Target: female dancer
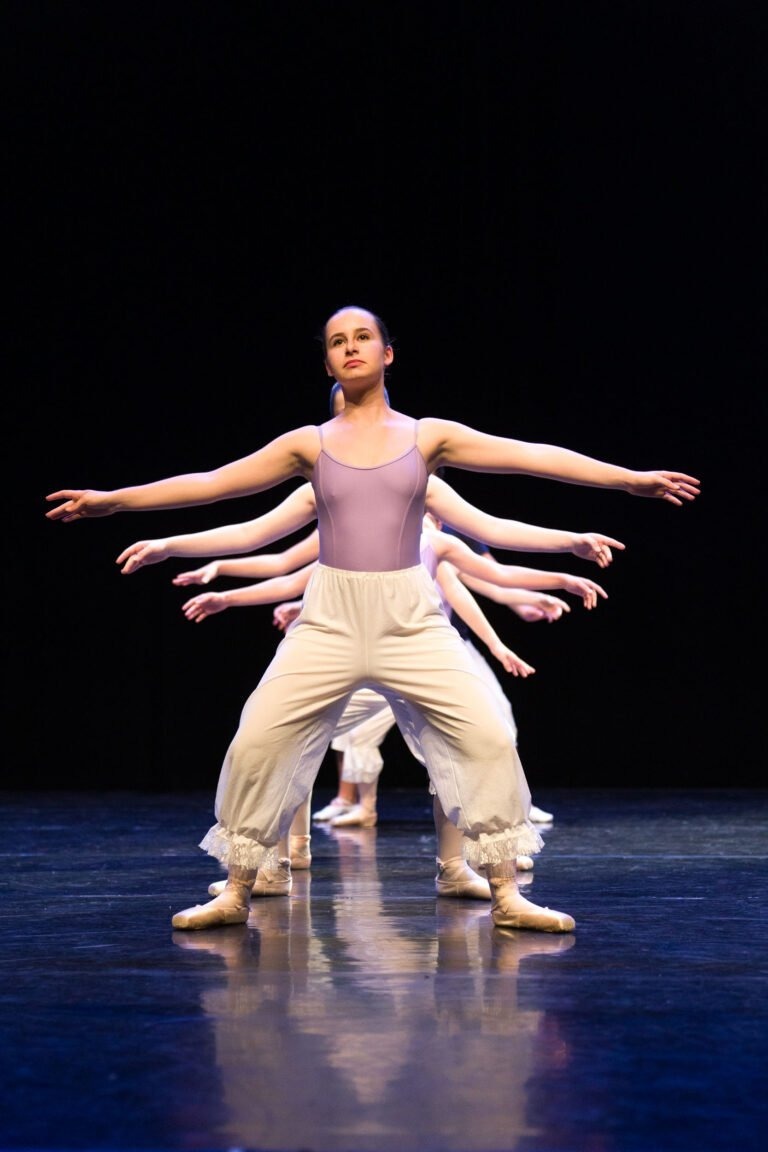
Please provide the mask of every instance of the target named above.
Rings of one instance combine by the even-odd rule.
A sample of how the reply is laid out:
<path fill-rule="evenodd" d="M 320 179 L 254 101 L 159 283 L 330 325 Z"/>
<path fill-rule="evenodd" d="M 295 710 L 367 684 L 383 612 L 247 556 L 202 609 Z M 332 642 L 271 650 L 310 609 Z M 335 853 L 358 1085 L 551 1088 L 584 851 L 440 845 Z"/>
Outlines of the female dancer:
<path fill-rule="evenodd" d="M 561 589 L 581 597 L 586 608 L 593 608 L 605 591 L 592 580 L 564 573 L 500 564 L 493 558 L 479 557 L 466 543 L 439 530 L 437 521 L 429 514 L 425 516 L 420 557 L 436 584 L 446 614 L 450 620 L 455 614 L 488 648 L 510 674 L 526 676 L 535 670 L 503 644 L 475 599 L 458 578 L 457 572 L 469 573 L 504 588 L 532 595 L 522 584 Z M 259 583 L 222 592 L 204 591 L 182 605 L 187 619 L 198 623 L 229 608 L 263 605 L 303 593 L 317 561 L 291 572 L 293 560 L 317 554 L 317 532 L 281 554 L 260 554 L 229 561 L 220 558 L 201 568 L 175 576 L 173 583 L 181 586 L 210 581 L 220 575 L 256 578 L 270 574 Z M 378 747 L 396 719 L 386 698 L 370 689 L 360 689 L 350 697 L 330 745 L 343 748 L 348 771 L 353 773 L 359 792 L 359 814 L 345 822 L 373 826 L 376 822 L 376 793 L 383 763 Z M 491 899 L 489 885 L 462 861 L 463 835 L 446 819 L 435 794 L 433 805 L 438 844 L 436 890 L 442 896 Z M 263 517 L 248 523 L 153 541 L 141 541 L 126 549 L 120 558 L 136 567 L 173 556 L 195 555 L 215 537 L 218 547 L 231 543 L 241 549 L 246 540 L 256 546 L 262 533 Z M 253 895 L 288 895 L 291 889 L 291 867 L 310 866 L 308 810 L 305 801 L 294 818 L 289 835 L 277 845 L 277 868 L 260 867 L 253 889 Z M 472 645 L 471 653 L 481 676 L 487 679 L 515 735 L 515 725 L 504 693 L 481 654 Z M 415 733 L 404 733 L 413 756 L 425 764 Z M 621 546 L 613 537 L 594 537 L 592 547 Z M 533 868 L 531 856 L 517 856 L 516 865 L 521 871 Z M 578 533 L 570 538 L 573 548 L 583 553 L 586 541 Z M 506 530 L 508 544 L 514 539 L 518 526 L 509 520 Z M 550 544 L 558 534 L 551 530 L 540 530 Z M 224 885 L 218 882 L 208 888 L 216 896 Z M 479 519 L 485 515 L 466 504 Z M 567 603 L 556 601 L 567 611 Z"/>
<path fill-rule="evenodd" d="M 542 838 L 528 819 L 530 795 L 509 729 L 498 712 L 487 684 L 476 676 L 462 642 L 446 618 L 418 552 L 428 474 L 441 465 L 485 472 L 523 474 L 652 497 L 679 506 L 699 495 L 699 481 L 687 474 L 667 471 L 640 472 L 590 458 L 564 448 L 489 435 L 457 422 L 431 417 L 417 421 L 388 407 L 384 394 L 385 369 L 394 361 L 394 351 L 383 321 L 366 309 L 349 305 L 334 313 L 323 328 L 326 372 L 341 384 L 346 399 L 342 413 L 322 426 L 305 425 L 280 436 L 248 456 L 215 469 L 110 491 L 64 488 L 49 494 L 48 519 L 67 522 L 119 512 L 191 506 L 258 492 L 299 476 L 311 480 L 316 494 L 321 559 L 305 595 L 302 611 L 245 705 L 239 727 L 224 759 L 216 799 L 216 820 L 201 845 L 229 868 L 226 891 L 205 904 L 180 911 L 171 920 L 176 929 L 199 929 L 246 922 L 259 863 L 289 829 L 294 814 L 309 793 L 336 724 L 350 695 L 358 687 L 375 687 L 390 699 L 400 726 L 416 729 L 430 775 L 447 817 L 466 834 L 467 860 L 486 873 L 492 892 L 492 922 L 499 926 L 557 932 L 573 931 L 573 917 L 527 901 L 517 890 L 515 856 L 539 852 Z"/>

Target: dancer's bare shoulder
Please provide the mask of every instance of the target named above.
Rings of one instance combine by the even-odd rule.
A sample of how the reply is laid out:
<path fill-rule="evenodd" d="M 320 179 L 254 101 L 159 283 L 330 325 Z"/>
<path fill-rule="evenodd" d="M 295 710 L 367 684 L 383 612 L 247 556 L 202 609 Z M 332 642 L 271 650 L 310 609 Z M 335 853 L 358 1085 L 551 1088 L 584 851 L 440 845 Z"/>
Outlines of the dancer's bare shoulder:
<path fill-rule="evenodd" d="M 296 469 L 308 479 L 310 478 L 321 447 L 321 443 L 317 425 L 304 425 L 281 435 L 271 442 L 275 447 L 279 446 L 283 452 L 290 454 L 295 461 Z"/>
<path fill-rule="evenodd" d="M 418 422 L 418 432 L 417 441 L 419 449 L 430 468 L 438 466 L 446 461 L 448 449 L 458 442 L 463 434 L 472 434 L 474 430 L 465 425 L 452 420 L 436 417 L 423 417 Z"/>

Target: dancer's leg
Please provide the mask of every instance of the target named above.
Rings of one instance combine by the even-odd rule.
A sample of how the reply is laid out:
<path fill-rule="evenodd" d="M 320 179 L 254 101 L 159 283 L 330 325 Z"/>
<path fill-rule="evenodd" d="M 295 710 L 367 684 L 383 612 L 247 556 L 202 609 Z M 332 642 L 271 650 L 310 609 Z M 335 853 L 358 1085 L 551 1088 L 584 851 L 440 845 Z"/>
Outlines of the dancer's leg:
<path fill-rule="evenodd" d="M 225 890 L 206 905 L 183 911 L 174 918 L 175 928 L 213 927 L 247 920 L 250 895 L 260 869 L 283 869 L 278 859 L 289 859 L 290 851 L 281 857 L 294 815 L 307 800 L 341 713 L 361 674 L 356 662 L 357 641 L 335 626 L 339 597 L 333 594 L 312 598 L 308 588 L 303 615 L 281 642 L 264 676 L 242 710 L 239 728 L 229 747 L 219 779 L 215 808 L 217 820 L 200 845 L 229 869 Z"/>
<path fill-rule="evenodd" d="M 494 924 L 499 927 L 560 933 L 574 931 L 575 921 L 570 915 L 538 906 L 529 901 L 519 893 L 513 862 L 506 861 L 502 863 L 486 864 L 485 871 L 491 888 L 492 900 L 491 912 Z"/>
<path fill-rule="evenodd" d="M 376 806 L 378 783 L 378 778 L 371 782 L 359 781 L 356 785 L 359 797 L 358 803 L 354 805 L 348 810 L 332 818 L 329 824 L 333 827 L 353 826 L 366 827 L 373 827 L 377 822 L 377 810 Z"/>
<path fill-rule="evenodd" d="M 537 907 L 519 896 L 515 879 L 517 857 L 537 854 L 544 842 L 528 817 L 531 796 L 508 722 L 502 715 L 485 680 L 477 673 L 461 639 L 438 607 L 431 613 L 427 601 L 438 602 L 424 569 L 419 627 L 397 644 L 398 634 L 392 628 L 378 658 L 378 684 L 390 700 L 404 737 L 408 731 L 420 746 L 446 818 L 465 834 L 463 855 L 476 870 L 485 872 L 491 886 L 493 923 L 511 923 L 546 931 L 569 931 L 573 926 L 572 918 Z M 414 574 L 409 590 L 409 608 L 413 615 L 413 596 L 418 576 Z M 410 581 L 403 579 L 404 590 Z M 391 603 L 385 608 L 394 613 Z"/>
<path fill-rule="evenodd" d="M 388 701 L 380 694 L 369 689 L 362 689 L 352 695 L 341 717 L 331 745 L 342 757 L 342 777 L 345 782 L 354 784 L 358 795 L 357 802 L 349 809 L 332 817 L 330 822 L 333 827 L 353 826 L 372 827 L 377 823 L 377 799 L 378 783 L 383 764 L 380 747 L 386 735 L 395 726 L 395 719 Z"/>
<path fill-rule="evenodd" d="M 464 835 L 446 818 L 438 797 L 433 795 L 433 812 L 437 843 L 437 875 L 435 881 L 435 886 L 438 896 L 466 899 L 491 900 L 490 887 L 487 880 L 473 871 L 464 859 L 462 853 Z"/>
<path fill-rule="evenodd" d="M 274 866 L 263 865 L 259 868 L 252 887 L 252 896 L 288 896 L 292 889 L 292 869 L 303 870 L 310 868 L 311 862 L 310 843 L 311 837 L 309 832 L 311 793 L 294 816 L 289 836 L 280 837 L 277 847 L 277 860 Z M 211 884 L 208 889 L 210 895 L 217 896 L 225 890 L 227 881 L 219 881 Z"/>
<path fill-rule="evenodd" d="M 358 798 L 357 787 L 352 781 L 348 781 L 343 778 L 343 763 L 344 755 L 341 750 L 335 748 L 335 754 L 338 778 L 338 783 L 336 795 L 328 804 L 313 814 L 312 819 L 317 822 L 326 822 L 347 811 L 357 803 Z"/>
<path fill-rule="evenodd" d="M 260 866 L 254 879 L 250 895 L 260 897 L 285 896 L 290 895 L 293 883 L 292 876 L 292 862 L 289 854 L 289 837 L 282 837 L 277 846 L 277 859 L 273 864 Z M 208 891 L 211 896 L 218 896 L 225 892 L 229 881 L 221 880 L 209 885 Z"/>
<path fill-rule="evenodd" d="M 288 854 L 291 868 L 297 870 L 307 870 L 311 864 L 311 853 L 310 849 L 311 833 L 311 819 L 310 815 L 311 801 L 311 792 L 297 810 L 292 822 L 289 837 Z"/>

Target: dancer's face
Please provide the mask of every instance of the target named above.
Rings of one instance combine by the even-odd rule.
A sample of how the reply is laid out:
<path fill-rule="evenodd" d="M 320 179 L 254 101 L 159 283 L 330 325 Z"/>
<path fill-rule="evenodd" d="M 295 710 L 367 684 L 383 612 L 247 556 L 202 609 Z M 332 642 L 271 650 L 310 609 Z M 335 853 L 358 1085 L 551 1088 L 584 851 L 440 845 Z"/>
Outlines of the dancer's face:
<path fill-rule="evenodd" d="M 383 380 L 385 368 L 393 361 L 393 351 L 391 345 L 385 344 L 375 319 L 371 313 L 363 309 L 345 308 L 334 314 L 327 323 L 325 328 L 326 372 L 345 386 L 352 386 L 356 389 L 362 384 L 376 383 Z"/>

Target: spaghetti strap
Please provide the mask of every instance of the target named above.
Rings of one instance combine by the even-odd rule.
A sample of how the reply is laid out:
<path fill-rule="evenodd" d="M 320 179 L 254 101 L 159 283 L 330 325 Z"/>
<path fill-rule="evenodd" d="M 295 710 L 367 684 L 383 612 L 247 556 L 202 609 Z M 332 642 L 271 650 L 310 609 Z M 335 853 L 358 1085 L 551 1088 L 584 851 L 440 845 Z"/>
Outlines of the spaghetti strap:
<path fill-rule="evenodd" d="M 323 429 L 322 425 L 316 425 L 319 434 L 320 446 L 320 450 L 324 451 Z"/>

